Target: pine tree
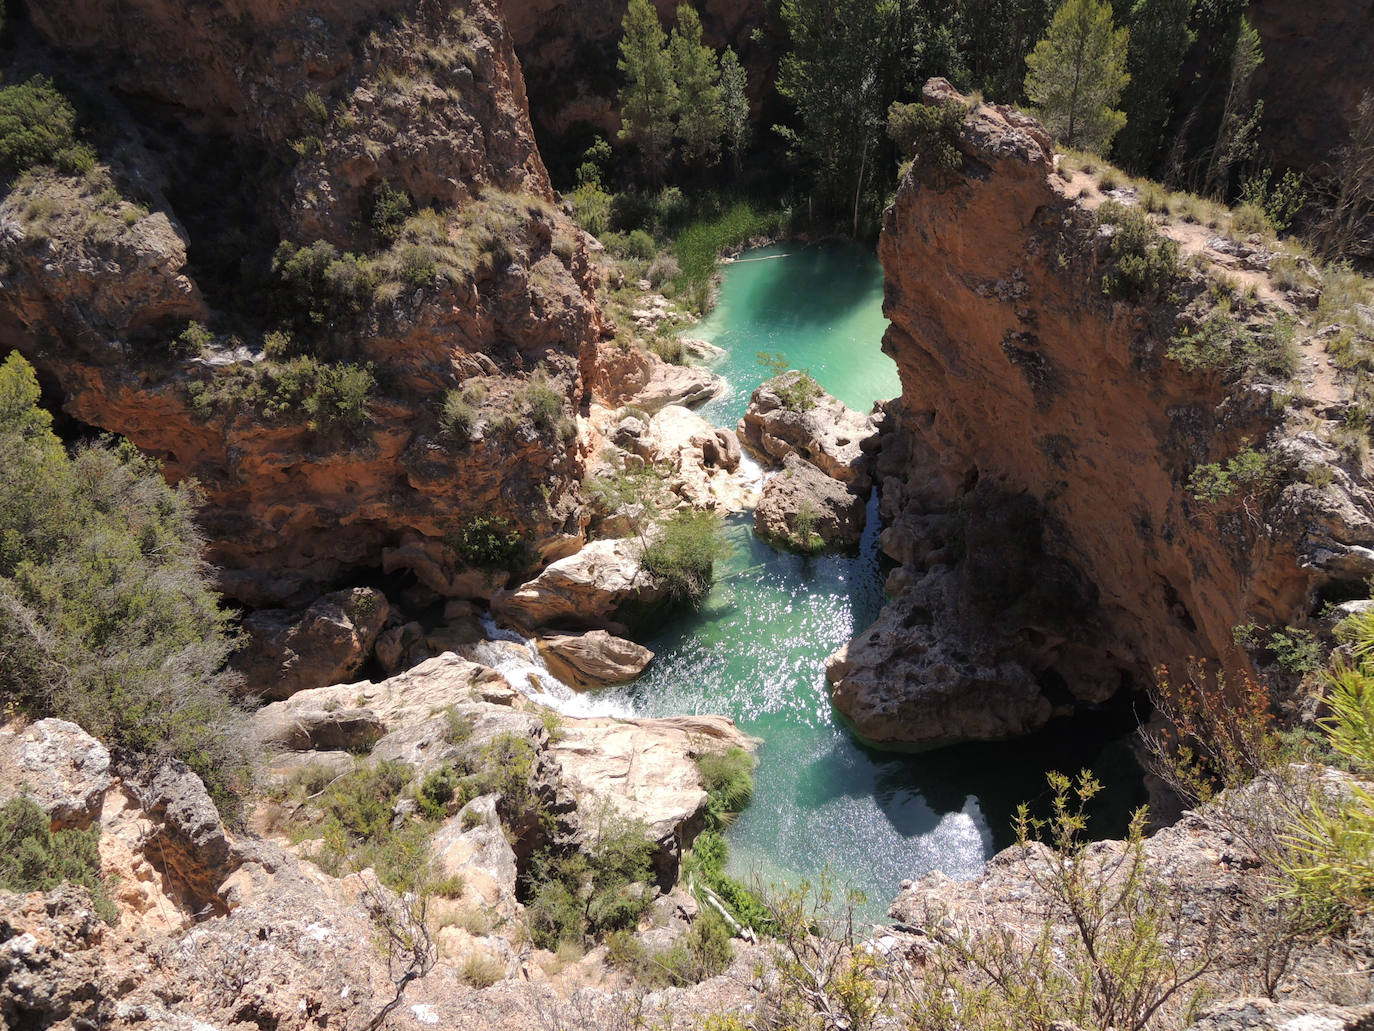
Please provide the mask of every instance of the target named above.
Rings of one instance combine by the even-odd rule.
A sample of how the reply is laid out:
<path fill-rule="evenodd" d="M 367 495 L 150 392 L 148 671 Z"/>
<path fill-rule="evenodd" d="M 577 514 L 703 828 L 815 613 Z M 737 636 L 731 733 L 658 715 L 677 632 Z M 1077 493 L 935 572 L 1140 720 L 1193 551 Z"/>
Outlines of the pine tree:
<path fill-rule="evenodd" d="M 727 48 L 720 58 L 720 79 L 725 147 L 731 158 L 733 170 L 737 175 L 740 170 L 742 153 L 749 143 L 751 132 L 749 117 L 749 99 L 747 93 L 747 74 L 732 49 Z"/>
<path fill-rule="evenodd" d="M 621 40 L 618 68 L 626 80 L 619 94 L 622 125 L 619 136 L 637 145 L 655 187 L 659 185 L 663 171 L 671 158 L 671 148 L 678 102 L 666 37 L 656 11 L 649 0 L 631 0 L 622 24 L 624 34 Z"/>
<path fill-rule="evenodd" d="M 1068 146 L 1103 154 L 1127 119 L 1123 112 L 1114 108 L 1130 78 L 1126 70 L 1129 30 L 1113 26 L 1111 5 L 1103 0 L 1065 0 L 1053 17 L 1048 34 L 1026 58 L 1028 72 L 1025 81 L 1026 94 L 1058 141 Z"/>
<path fill-rule="evenodd" d="M 676 132 L 685 159 L 708 167 L 718 160 L 725 119 L 719 69 L 715 53 L 702 43 L 702 27 L 697 11 L 684 3 L 677 9 L 677 25 L 672 32 L 669 43 L 669 53 L 674 83 L 677 89 L 679 117 Z"/>

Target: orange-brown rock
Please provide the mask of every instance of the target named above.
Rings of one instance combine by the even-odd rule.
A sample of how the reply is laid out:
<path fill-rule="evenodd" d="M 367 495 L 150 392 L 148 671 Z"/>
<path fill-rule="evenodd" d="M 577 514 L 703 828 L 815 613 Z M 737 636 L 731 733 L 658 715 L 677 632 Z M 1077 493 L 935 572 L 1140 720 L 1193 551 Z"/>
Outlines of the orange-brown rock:
<path fill-rule="evenodd" d="M 0 345 L 25 352 L 69 414 L 88 425 L 119 433 L 162 462 L 169 480 L 197 479 L 207 499 L 203 525 L 224 592 L 254 607 L 302 604 L 355 567 L 410 571 L 433 591 L 456 596 L 486 596 L 501 583 L 467 569 L 451 543 L 473 517 L 504 520 L 538 563 L 577 549 L 587 520 L 578 493 L 584 457 L 571 422 L 582 408 L 602 323 L 583 235 L 556 209 L 530 126 L 521 73 L 500 15 L 490 2 L 286 4 L 238 3 L 212 12 L 151 0 L 113 6 L 62 0 L 33 7 L 33 22 L 60 60 L 88 60 L 121 91 L 102 97 L 120 136 L 110 152 L 116 179 L 141 183 L 146 207 L 109 200 L 83 180 L 47 175 L 23 181 L 0 204 L 0 255 L 8 268 L 0 309 Z M 365 216 L 381 183 L 405 192 L 417 208 L 432 204 L 449 252 L 433 273 L 382 274 L 364 300 L 330 316 L 311 344 L 333 357 L 371 366 L 378 383 L 361 426 L 340 431 L 300 406 L 264 401 L 262 336 L 279 318 L 302 319 L 312 300 L 254 296 L 243 311 L 233 276 L 187 257 L 225 243 L 196 235 L 217 217 L 175 181 L 187 153 L 203 155 L 221 145 L 274 156 L 249 172 L 260 232 L 304 246 L 321 239 L 381 261 Z M 168 345 L 190 321 L 233 327 L 245 340 L 221 332 L 199 357 L 169 354 Z M 472 386 L 472 427 L 456 432 L 439 420 L 447 391 Z M 180 123 L 165 162 L 144 138 L 159 131 L 154 110 Z M 536 367 L 558 404 L 532 416 L 531 379 Z M 243 264 L 271 264 L 271 240 L 263 253 L 244 253 Z M 153 99 L 157 106 L 122 106 L 122 95 Z M 168 197 L 196 204 L 181 213 Z"/>
<path fill-rule="evenodd" d="M 886 352 L 898 363 L 904 393 L 890 409 L 878 468 L 889 525 L 882 542 L 906 567 L 889 584 L 900 591 L 874 630 L 858 636 L 830 667 L 834 699 L 862 733 L 873 740 L 930 744 L 1019 733 L 1042 723 L 1056 706 L 1106 698 L 1122 684 L 1142 684 L 1156 666 L 1207 655 L 1242 664 L 1231 637 L 1238 624 L 1284 625 L 1303 620 L 1324 588 L 1364 577 L 1374 536 L 1370 494 L 1343 471 L 1324 489 L 1286 480 L 1270 495 L 1205 506 L 1185 486 L 1197 465 L 1235 455 L 1243 439 L 1265 440 L 1283 468 L 1306 467 L 1303 439 L 1286 436 L 1265 383 L 1189 371 L 1167 356 L 1177 307 L 1114 301 L 1102 293 L 1104 243 L 1092 216 L 1055 175 L 1047 137 L 1035 122 L 1011 109 L 977 105 L 957 138 L 964 174 L 943 189 L 908 173 L 886 215 L 880 251 L 885 271 Z M 957 96 L 942 79 L 925 87 L 930 103 Z M 1179 290 L 1198 294 L 1204 286 L 1195 273 Z"/>

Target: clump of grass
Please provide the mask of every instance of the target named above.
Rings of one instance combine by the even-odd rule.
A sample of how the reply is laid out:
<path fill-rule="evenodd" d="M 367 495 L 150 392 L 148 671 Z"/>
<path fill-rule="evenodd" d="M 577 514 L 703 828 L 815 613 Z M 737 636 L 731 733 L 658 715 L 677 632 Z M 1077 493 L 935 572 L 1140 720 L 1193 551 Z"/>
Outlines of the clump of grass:
<path fill-rule="evenodd" d="M 479 989 L 488 987 L 505 977 L 505 968 L 497 959 L 485 953 L 473 953 L 464 961 L 461 971 L 462 979 L 472 986 Z"/>
<path fill-rule="evenodd" d="M 723 751 L 707 751 L 693 757 L 704 789 L 708 793 L 707 812 L 708 827 L 721 827 L 728 823 L 750 803 L 754 789 L 754 760 L 746 750 L 738 746 L 733 746 Z"/>
<path fill-rule="evenodd" d="M 660 532 L 645 549 L 641 557 L 641 566 L 663 587 L 671 602 L 697 606 L 707 596 L 714 579 L 714 562 L 728 554 L 729 546 L 723 537 L 720 518 L 713 512 L 683 510 L 674 513 L 660 528 Z"/>

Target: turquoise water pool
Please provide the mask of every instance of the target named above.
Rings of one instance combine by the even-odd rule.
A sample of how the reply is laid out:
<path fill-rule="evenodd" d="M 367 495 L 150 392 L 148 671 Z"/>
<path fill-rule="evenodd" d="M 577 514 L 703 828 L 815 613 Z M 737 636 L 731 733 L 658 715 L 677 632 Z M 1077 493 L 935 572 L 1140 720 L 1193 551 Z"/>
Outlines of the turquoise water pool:
<path fill-rule="evenodd" d="M 1096 826 L 1101 833 L 1117 833 L 1129 806 L 1136 803 L 1133 764 L 1119 738 L 1130 729 L 1119 712 L 1074 720 L 1024 741 L 949 749 L 913 756 L 865 748 L 840 724 L 830 704 L 824 673 L 825 658 L 874 620 L 884 600 L 875 500 L 870 501 L 868 529 L 857 556 L 804 557 L 776 552 L 753 537 L 751 516 L 734 517 L 726 526 L 734 553 L 717 567 L 717 583 L 699 612 L 684 614 L 645 642 L 658 656 L 647 674 L 630 686 L 602 694 L 601 704 L 645 715 L 724 713 L 761 741 L 754 802 L 729 829 L 732 872 L 768 883 L 815 877 L 827 867 L 838 885 L 864 892 L 863 916 L 879 920 L 902 880 L 937 868 L 957 877 L 975 877 L 988 855 L 1012 842 L 1011 823 L 1018 803 L 1043 797 L 1046 770 L 1091 767 L 1113 786 L 1102 809 L 1113 818 Z M 870 251 L 848 244 L 780 245 L 747 253 L 726 267 L 718 305 L 709 318 L 687 332 L 727 349 L 714 366 L 731 388 L 700 411 L 716 425 L 734 426 L 755 386 L 773 373 L 756 358 L 759 351 L 782 354 L 791 367 L 806 368 L 829 391 L 860 411 L 900 392 L 894 364 L 879 351 L 883 331 L 881 269 Z"/>

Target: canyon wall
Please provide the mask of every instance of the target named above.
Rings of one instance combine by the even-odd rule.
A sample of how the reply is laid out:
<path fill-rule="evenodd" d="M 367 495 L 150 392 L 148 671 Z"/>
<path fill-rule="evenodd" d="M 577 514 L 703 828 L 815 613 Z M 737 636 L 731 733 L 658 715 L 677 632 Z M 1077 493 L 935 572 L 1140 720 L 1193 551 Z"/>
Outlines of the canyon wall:
<path fill-rule="evenodd" d="M 1359 469 L 1344 470 L 1321 438 L 1321 428 L 1343 410 L 1338 397 L 1311 397 L 1283 378 L 1241 377 L 1219 369 L 1189 371 L 1167 354 L 1185 305 L 1208 296 L 1212 246 L 1230 246 L 1199 226 L 1167 227 L 1201 255 L 1161 299 L 1133 304 L 1104 294 L 1112 226 L 1100 225 L 1092 210 L 1103 199 L 1095 188 L 1057 174 L 1050 141 L 1036 122 L 1008 108 L 972 105 L 955 140 L 961 170 L 949 183 L 908 170 L 886 215 L 880 250 L 885 272 L 886 351 L 898 364 L 904 392 L 888 411 L 880 459 L 885 551 L 903 565 L 888 583 L 895 595 L 876 624 L 831 660 L 835 704 L 867 739 L 922 745 L 1024 734 L 1055 714 L 1147 682 L 1153 668 L 1201 656 L 1247 665 L 1231 639 L 1234 626 L 1302 623 L 1329 596 L 1367 576 L 1374 525 Z M 1273 490 L 1205 504 L 1186 486 L 1194 469 L 1236 455 L 1248 441 L 1261 445 L 1285 474 Z M 1264 285 L 1252 316 L 1259 330 L 1294 307 Z M 1338 468 L 1321 488 L 1305 482 L 1300 469 L 1327 462 Z M 964 102 L 943 80 L 931 80 L 926 102 Z"/>
<path fill-rule="evenodd" d="M 1245 13 L 1261 38 L 1265 59 L 1255 74 L 1254 93 L 1265 102 L 1261 148 L 1271 153 L 1275 165 L 1326 174 L 1321 167 L 1331 156 L 1331 151 L 1347 142 L 1362 94 L 1374 90 L 1374 5 L 1365 0 L 1320 0 L 1298 4 L 1280 0 L 1253 0 Z"/>
<path fill-rule="evenodd" d="M 29 5 L 32 24 L 112 131 L 99 148 L 109 174 L 21 176 L 0 205 L 4 222 L 0 349 L 18 348 L 38 366 L 47 389 L 81 422 L 125 436 L 162 462 L 169 479 L 195 478 L 206 495 L 207 560 L 221 569 L 224 590 L 251 606 L 303 601 L 355 567 L 408 570 L 442 595 L 484 595 L 499 586 L 505 574 L 466 571 L 451 543 L 472 519 L 503 520 L 534 562 L 563 554 L 581 542 L 586 519 L 577 492 L 584 456 L 574 425 L 604 326 L 583 233 L 557 208 L 534 139 L 512 39 L 493 3 L 246 3 L 204 9 L 147 0 L 120 4 L 67 1 Z M 270 353 L 271 331 L 285 326 L 296 334 L 293 354 L 319 355 L 325 385 L 346 365 L 367 366 L 376 381 L 365 418 L 346 424 L 301 407 L 311 395 L 292 386 L 286 356 Z M 370 219 L 387 190 L 404 195 L 408 222 L 385 227 L 398 237 L 379 240 Z M 292 287 L 281 273 L 281 243 L 325 256 Z M 471 426 L 456 431 L 442 416 L 446 394 L 463 389 Z M 175 343 L 191 320 L 207 325 L 212 340 L 187 352 Z"/>

